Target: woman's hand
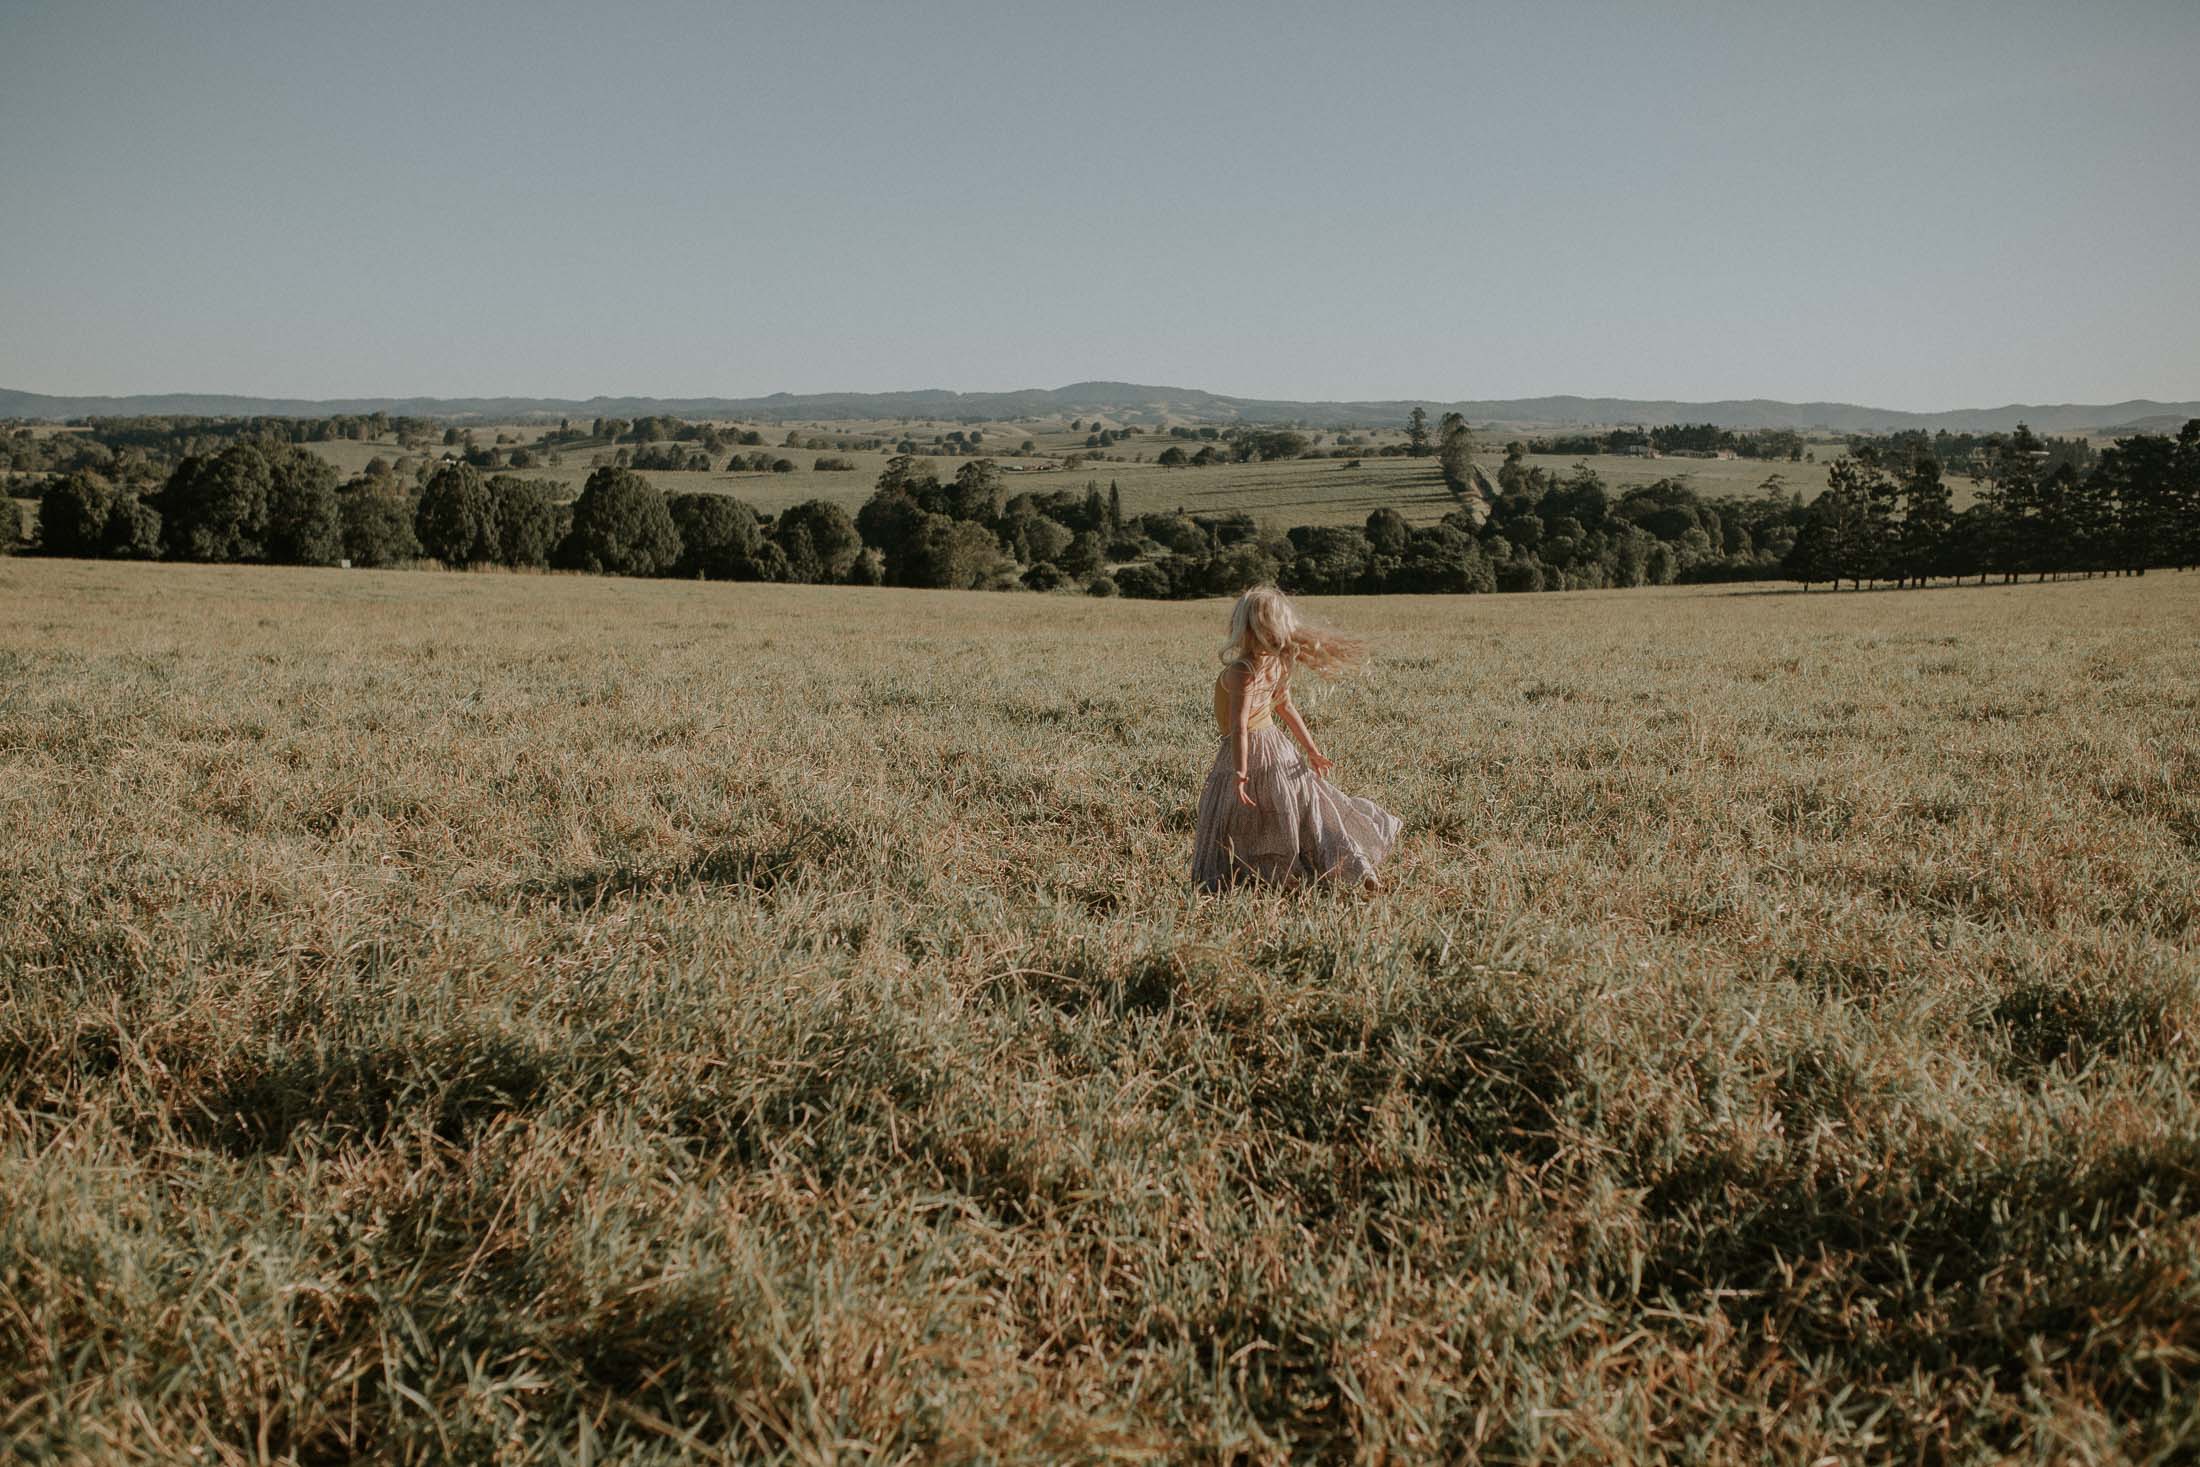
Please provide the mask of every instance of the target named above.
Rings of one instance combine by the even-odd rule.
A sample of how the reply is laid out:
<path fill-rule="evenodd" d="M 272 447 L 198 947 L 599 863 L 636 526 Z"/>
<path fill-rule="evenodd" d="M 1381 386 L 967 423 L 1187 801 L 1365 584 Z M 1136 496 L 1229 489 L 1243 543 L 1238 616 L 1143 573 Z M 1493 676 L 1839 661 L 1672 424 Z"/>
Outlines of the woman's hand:
<path fill-rule="evenodd" d="M 1247 775 L 1239 774 L 1236 780 L 1236 797 L 1239 803 L 1248 808 L 1258 809 L 1257 803 L 1251 796 L 1247 787 Z"/>
<path fill-rule="evenodd" d="M 1307 757 L 1307 761 L 1313 772 L 1319 776 L 1326 777 L 1334 766 L 1332 760 L 1319 752 L 1311 752 Z"/>

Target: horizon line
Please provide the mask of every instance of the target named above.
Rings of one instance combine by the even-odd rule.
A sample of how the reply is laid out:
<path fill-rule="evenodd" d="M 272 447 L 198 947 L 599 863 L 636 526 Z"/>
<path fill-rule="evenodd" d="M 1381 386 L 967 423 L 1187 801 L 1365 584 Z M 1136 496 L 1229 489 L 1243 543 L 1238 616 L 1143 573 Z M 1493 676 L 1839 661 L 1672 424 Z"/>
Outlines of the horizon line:
<path fill-rule="evenodd" d="M 1926 416 L 1997 412 L 2018 408 L 2086 408 L 2143 405 L 2170 407 L 2200 403 L 2200 398 L 2128 397 L 2105 401 L 2033 399 L 1935 408 L 1896 407 L 1881 403 L 1825 397 L 1785 398 L 1768 396 L 1682 397 L 1652 394 L 1565 392 L 1525 393 L 1509 397 L 1265 397 L 1196 387 L 1113 378 L 1080 378 L 1055 387 L 957 388 L 938 386 L 879 388 L 838 388 L 803 391 L 782 388 L 763 393 L 711 392 L 598 392 L 583 396 L 514 392 L 391 392 L 310 395 L 203 389 L 181 389 L 123 392 L 50 392 L 0 385 L 0 394 L 59 400 L 94 399 L 122 402 L 150 398 L 194 397 L 326 404 L 348 402 L 546 402 L 576 404 L 625 401 L 760 402 L 775 398 L 884 397 L 945 394 L 957 397 L 1003 397 L 1029 393 L 1058 394 L 1082 386 L 1111 386 L 1208 396 L 1238 403 L 1275 403 L 1314 406 L 1400 406 L 1480 403 L 1513 404 L 1560 400 L 1587 402 L 1651 402 L 1701 406 L 1764 404 L 1792 407 L 1838 407 Z"/>

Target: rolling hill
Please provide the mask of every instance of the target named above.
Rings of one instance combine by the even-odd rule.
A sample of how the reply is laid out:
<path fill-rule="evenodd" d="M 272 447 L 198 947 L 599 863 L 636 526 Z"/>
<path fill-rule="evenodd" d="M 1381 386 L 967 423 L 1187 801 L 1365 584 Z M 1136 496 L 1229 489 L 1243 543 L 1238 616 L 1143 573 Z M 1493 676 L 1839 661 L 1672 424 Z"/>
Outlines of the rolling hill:
<path fill-rule="evenodd" d="M 1798 403 L 1767 399 L 1692 401 L 1569 396 L 1447 402 L 1428 400 L 1298 401 L 1233 397 L 1197 389 L 1092 381 L 1057 388 L 965 393 L 944 389 L 875 393 L 772 394 L 764 397 L 380 398 L 313 400 L 184 393 L 105 397 L 62 397 L 0 388 L 0 419 L 59 420 L 90 416 L 183 415 L 222 416 L 319 416 L 376 412 L 444 419 L 513 421 L 534 417 L 664 414 L 757 421 L 922 418 L 992 421 L 1039 416 L 1101 414 L 1121 422 L 1185 421 L 1305 424 L 1318 427 L 1395 426 L 1417 405 L 1435 415 L 1458 410 L 1476 424 L 1526 428 L 1634 423 L 1709 422 L 1729 429 L 1816 428 L 1847 432 L 1899 430 L 2006 431 L 2022 420 L 2043 433 L 2100 430 L 2143 422 L 2175 425 L 2200 414 L 2200 402 L 2133 400 L 2110 404 L 2021 404 L 1925 413 L 1834 402 Z"/>

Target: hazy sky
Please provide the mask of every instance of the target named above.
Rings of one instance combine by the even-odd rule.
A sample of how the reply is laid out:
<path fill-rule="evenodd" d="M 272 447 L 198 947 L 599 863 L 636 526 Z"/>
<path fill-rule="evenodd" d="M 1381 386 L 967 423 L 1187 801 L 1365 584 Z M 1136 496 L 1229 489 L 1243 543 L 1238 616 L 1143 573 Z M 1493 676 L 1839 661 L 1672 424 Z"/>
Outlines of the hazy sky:
<path fill-rule="evenodd" d="M 0 386 L 63 394 L 217 390 L 267 395 L 748 395 L 776 390 L 997 389 L 1109 377 L 1271 397 L 1762 396 L 1935 409 L 2025 401 L 2200 398 L 2200 2 L 2186 0 L 1659 3 L 958 3 L 467 3 L 0 0 Z"/>

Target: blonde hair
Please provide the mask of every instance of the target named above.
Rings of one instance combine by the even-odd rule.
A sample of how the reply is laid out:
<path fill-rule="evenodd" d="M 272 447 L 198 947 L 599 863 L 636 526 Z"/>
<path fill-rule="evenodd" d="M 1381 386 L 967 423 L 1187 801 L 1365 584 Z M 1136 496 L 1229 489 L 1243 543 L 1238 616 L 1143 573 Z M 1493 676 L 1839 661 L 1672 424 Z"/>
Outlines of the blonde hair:
<path fill-rule="evenodd" d="M 1243 592 L 1231 612 L 1229 637 L 1220 654 L 1225 662 L 1245 661 L 1256 664 L 1264 657 L 1277 659 L 1286 677 L 1300 665 L 1326 675 L 1358 663 L 1365 655 L 1364 643 L 1303 623 L 1285 595 L 1276 586 L 1263 584 Z"/>

